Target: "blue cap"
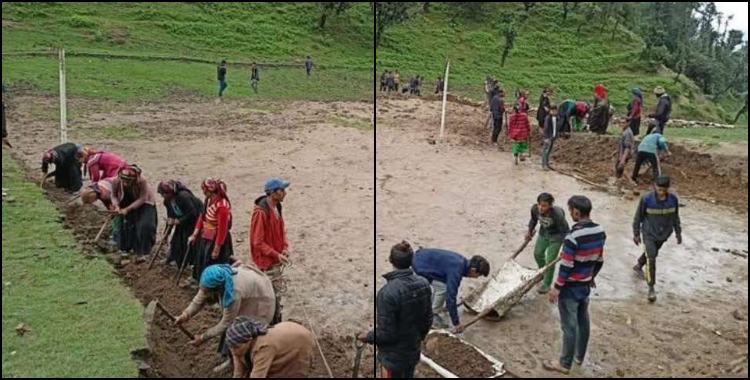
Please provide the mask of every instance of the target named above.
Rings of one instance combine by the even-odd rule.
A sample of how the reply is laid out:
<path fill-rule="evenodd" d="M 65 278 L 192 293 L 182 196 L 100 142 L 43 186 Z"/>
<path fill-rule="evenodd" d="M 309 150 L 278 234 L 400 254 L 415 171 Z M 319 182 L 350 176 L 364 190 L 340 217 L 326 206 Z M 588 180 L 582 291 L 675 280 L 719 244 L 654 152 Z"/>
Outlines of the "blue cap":
<path fill-rule="evenodd" d="M 265 188 L 264 189 L 266 193 L 270 193 L 278 189 L 286 189 L 290 184 L 290 182 L 283 179 L 279 177 L 273 177 L 268 180 L 265 184 Z"/>

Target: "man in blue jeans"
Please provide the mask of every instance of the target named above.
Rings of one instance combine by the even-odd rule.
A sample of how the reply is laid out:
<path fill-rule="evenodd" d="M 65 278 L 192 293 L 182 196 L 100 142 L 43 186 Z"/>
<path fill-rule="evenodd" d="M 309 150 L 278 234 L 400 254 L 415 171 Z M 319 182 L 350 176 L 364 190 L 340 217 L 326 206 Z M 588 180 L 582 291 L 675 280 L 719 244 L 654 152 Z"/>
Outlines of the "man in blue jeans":
<path fill-rule="evenodd" d="M 583 196 L 576 195 L 570 198 L 568 202 L 569 213 L 575 223 L 566 237 L 560 257 L 559 272 L 554 287 L 549 293 L 550 303 L 557 301 L 560 315 L 562 335 L 562 350 L 559 361 L 548 360 L 542 363 L 545 369 L 565 374 L 569 373 L 574 360 L 579 366 L 583 361 L 585 356 L 589 338 L 590 322 L 588 310 L 590 289 L 595 287 L 595 278 L 603 266 L 603 249 L 606 238 L 606 234 L 601 226 L 590 220 L 590 213 L 592 208 L 591 201 Z"/>

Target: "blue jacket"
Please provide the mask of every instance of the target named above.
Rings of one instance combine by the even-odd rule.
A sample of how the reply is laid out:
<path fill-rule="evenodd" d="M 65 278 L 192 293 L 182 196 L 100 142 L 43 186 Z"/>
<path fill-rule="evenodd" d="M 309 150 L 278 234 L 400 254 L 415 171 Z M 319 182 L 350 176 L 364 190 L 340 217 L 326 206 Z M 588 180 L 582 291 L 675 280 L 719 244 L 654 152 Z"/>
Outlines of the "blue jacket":
<path fill-rule="evenodd" d="M 446 287 L 446 305 L 454 327 L 460 324 L 459 320 L 456 299 L 462 278 L 468 274 L 469 268 L 469 261 L 463 256 L 455 252 L 440 249 L 428 248 L 423 248 L 416 251 L 414 255 L 412 267 L 415 273 L 425 278 L 431 283 L 434 281 L 445 283 Z"/>
<path fill-rule="evenodd" d="M 657 154 L 658 151 L 667 151 L 668 147 L 666 138 L 658 132 L 653 132 L 646 136 L 645 136 L 638 147 L 638 152 L 646 152 L 654 154 Z"/>

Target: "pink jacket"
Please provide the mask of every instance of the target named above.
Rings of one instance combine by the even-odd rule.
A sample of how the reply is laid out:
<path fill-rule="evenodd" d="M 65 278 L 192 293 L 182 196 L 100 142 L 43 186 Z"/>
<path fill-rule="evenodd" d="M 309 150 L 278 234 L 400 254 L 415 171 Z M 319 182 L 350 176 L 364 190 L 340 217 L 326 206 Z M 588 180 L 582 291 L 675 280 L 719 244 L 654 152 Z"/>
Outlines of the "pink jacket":
<path fill-rule="evenodd" d="M 96 182 L 103 178 L 110 178 L 118 175 L 119 169 L 127 164 L 125 160 L 114 153 L 102 151 L 94 154 L 87 159 L 86 167 L 92 182 Z"/>

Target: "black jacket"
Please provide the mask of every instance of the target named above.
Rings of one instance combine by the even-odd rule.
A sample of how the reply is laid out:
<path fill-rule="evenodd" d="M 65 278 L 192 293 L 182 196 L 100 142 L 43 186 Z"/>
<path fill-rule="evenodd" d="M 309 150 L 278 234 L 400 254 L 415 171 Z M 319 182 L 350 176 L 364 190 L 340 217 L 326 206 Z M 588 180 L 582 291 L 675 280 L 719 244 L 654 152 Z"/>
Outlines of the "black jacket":
<path fill-rule="evenodd" d="M 179 226 L 188 226 L 192 230 L 194 227 L 198 217 L 204 208 L 203 202 L 187 190 L 177 191 L 174 201 L 177 207 L 181 211 L 182 215 L 178 216 L 168 201 L 164 200 L 164 204 L 169 218 L 179 219 Z"/>
<path fill-rule="evenodd" d="M 671 112 L 671 98 L 666 94 L 662 94 L 659 98 L 655 112 L 649 116 L 659 121 L 662 126 L 669 120 Z"/>
<path fill-rule="evenodd" d="M 402 365 L 414 365 L 419 361 L 421 350 L 421 344 L 431 327 L 433 317 L 431 305 L 432 292 L 427 280 L 417 275 L 410 269 L 391 271 L 383 276 L 388 281 L 386 285 L 378 291 L 376 302 L 377 333 L 374 329 L 368 335 L 368 343 L 378 345 L 379 359 L 385 366 Z"/>

